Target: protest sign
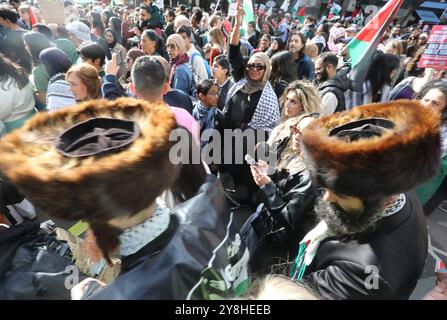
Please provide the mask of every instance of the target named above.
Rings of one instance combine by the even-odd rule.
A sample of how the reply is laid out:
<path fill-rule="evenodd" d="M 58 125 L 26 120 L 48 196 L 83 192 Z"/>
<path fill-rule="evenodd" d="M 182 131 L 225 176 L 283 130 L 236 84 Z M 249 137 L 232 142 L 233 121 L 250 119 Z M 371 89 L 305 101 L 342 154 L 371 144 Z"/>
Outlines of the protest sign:
<path fill-rule="evenodd" d="M 40 11 L 45 23 L 54 23 L 64 25 L 66 17 L 65 12 L 64 5 L 64 1 L 56 0 L 38 0 Z"/>
<path fill-rule="evenodd" d="M 419 62 L 418 67 L 421 68 L 431 68 L 439 70 L 447 70 L 447 26 L 443 25 L 437 25 L 433 27 L 433 28 L 428 39 L 426 47 L 424 52 Z"/>

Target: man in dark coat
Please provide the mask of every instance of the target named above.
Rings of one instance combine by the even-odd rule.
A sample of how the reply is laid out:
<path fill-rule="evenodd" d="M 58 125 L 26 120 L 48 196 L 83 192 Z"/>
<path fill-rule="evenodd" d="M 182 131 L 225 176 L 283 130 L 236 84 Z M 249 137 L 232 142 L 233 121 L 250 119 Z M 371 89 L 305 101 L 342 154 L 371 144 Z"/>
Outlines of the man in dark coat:
<path fill-rule="evenodd" d="M 305 281 L 324 299 L 407 299 L 412 292 L 422 272 L 427 252 L 427 232 L 423 209 L 412 189 L 438 172 L 440 151 L 439 114 L 425 110 L 417 101 L 401 101 L 385 104 L 366 105 L 335 115 L 319 118 L 302 131 L 302 150 L 306 163 L 315 183 L 322 187 L 324 194 L 317 202 L 315 212 L 320 221 L 304 238 L 300 243 L 298 256 L 291 274 L 294 279 Z"/>

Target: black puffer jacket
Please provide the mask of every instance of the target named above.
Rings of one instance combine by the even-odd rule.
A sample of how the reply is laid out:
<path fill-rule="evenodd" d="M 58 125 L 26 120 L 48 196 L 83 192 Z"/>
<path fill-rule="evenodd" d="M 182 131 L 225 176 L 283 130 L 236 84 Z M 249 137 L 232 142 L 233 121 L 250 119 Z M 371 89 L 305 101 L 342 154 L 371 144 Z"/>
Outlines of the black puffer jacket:
<path fill-rule="evenodd" d="M 229 209 L 222 187 L 215 176 L 209 175 L 206 181 L 199 190 L 196 196 L 175 208 L 168 229 L 136 253 L 123 259 L 121 274 L 109 285 L 82 298 L 85 299 L 134 299 L 138 300 L 147 299 L 215 299 L 219 297 L 230 297 L 245 294 L 249 283 L 249 273 L 248 264 L 249 254 L 233 223 L 233 214 Z"/>
<path fill-rule="evenodd" d="M 248 219 L 241 231 L 241 236 L 245 239 L 250 252 L 250 264 L 253 272 L 269 272 L 270 266 L 289 261 L 293 261 L 297 254 L 298 245 L 307 232 L 315 223 L 313 208 L 319 191 L 312 184 L 308 170 L 305 170 L 294 174 L 290 174 L 286 172 L 278 172 L 271 177 L 272 181 L 260 188 L 258 195 L 262 204 L 261 208 Z"/>
<path fill-rule="evenodd" d="M 0 300 L 9 299 L 13 300 L 20 299 L 46 299 L 66 300 L 70 299 L 70 290 L 76 281 L 80 281 L 85 278 L 73 264 L 70 259 L 71 253 L 67 244 L 57 240 L 51 226 L 46 223 L 42 229 L 39 222 L 35 221 L 11 227 L 7 229 L 0 228 Z M 80 277 L 76 280 L 76 274 Z"/>
<path fill-rule="evenodd" d="M 328 93 L 332 93 L 336 96 L 338 103 L 335 112 L 342 111 L 346 109 L 345 98 L 345 93 L 350 87 L 351 82 L 345 74 L 340 71 L 334 78 L 321 83 L 318 87 L 319 92 L 321 97 Z"/>

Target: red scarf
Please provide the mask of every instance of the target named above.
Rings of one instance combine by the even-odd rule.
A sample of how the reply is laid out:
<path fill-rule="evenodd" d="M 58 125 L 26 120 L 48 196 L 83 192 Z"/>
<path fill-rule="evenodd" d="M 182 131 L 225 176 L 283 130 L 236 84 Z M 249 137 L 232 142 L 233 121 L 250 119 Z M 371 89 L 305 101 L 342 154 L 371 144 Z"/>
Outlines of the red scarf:
<path fill-rule="evenodd" d="M 190 62 L 189 61 L 189 58 L 186 53 L 184 54 L 179 54 L 177 57 L 177 58 L 169 60 L 172 67 L 170 77 L 170 84 L 172 87 L 173 80 L 175 75 L 176 69 L 179 65 Z"/>

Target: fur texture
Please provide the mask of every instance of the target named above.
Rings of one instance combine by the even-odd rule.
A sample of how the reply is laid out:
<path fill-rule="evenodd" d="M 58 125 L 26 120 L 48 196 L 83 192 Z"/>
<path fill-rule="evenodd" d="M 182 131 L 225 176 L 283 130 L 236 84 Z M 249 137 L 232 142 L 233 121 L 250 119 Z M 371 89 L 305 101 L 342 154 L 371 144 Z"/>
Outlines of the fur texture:
<path fill-rule="evenodd" d="M 170 132 L 177 127 L 173 113 L 164 105 L 151 104 L 145 101 L 128 98 L 122 98 L 114 101 L 100 100 L 91 101 L 52 113 L 45 113 L 37 115 L 23 126 L 6 137 L 0 144 L 0 169 L 14 184 L 18 186 L 37 208 L 54 217 L 71 220 L 83 219 L 92 224 L 102 223 L 116 217 L 135 214 L 149 206 L 162 191 L 172 186 L 179 172 L 178 168 L 169 161 L 169 151 L 174 142 L 169 142 Z M 75 124 L 96 117 L 107 117 L 137 121 L 142 135 L 127 148 L 118 153 L 97 158 L 93 157 L 76 159 L 65 157 L 58 152 L 54 144 L 55 138 L 63 131 Z"/>
<path fill-rule="evenodd" d="M 424 108 L 418 101 L 402 100 L 389 103 L 366 105 L 315 120 L 303 131 L 302 149 L 307 165 L 313 176 L 322 187 L 328 188 L 340 194 L 354 196 L 362 198 L 380 198 L 400 193 L 411 189 L 429 179 L 438 172 L 440 161 L 440 140 L 439 129 L 440 119 L 439 114 L 428 108 Z M 395 126 L 392 130 L 379 137 L 348 142 L 335 137 L 329 137 L 330 130 L 350 122 L 371 117 L 385 118 L 393 122 Z"/>

